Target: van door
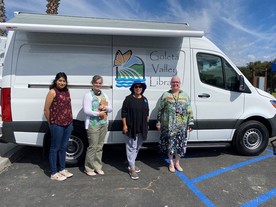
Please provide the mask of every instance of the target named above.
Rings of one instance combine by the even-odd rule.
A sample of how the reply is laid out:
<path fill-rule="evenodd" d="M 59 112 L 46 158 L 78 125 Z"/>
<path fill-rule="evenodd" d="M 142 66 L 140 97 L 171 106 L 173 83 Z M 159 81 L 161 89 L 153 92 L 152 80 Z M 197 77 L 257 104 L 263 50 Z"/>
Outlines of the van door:
<path fill-rule="evenodd" d="M 238 91 L 238 74 L 230 64 L 228 61 L 218 54 L 213 54 L 208 51 L 197 50 L 193 50 L 194 78 L 195 82 L 194 87 L 194 99 L 197 112 L 196 116 L 198 132 L 198 141 L 224 141 L 231 140 L 234 132 L 234 127 L 237 121 L 244 111 L 244 94 Z"/>

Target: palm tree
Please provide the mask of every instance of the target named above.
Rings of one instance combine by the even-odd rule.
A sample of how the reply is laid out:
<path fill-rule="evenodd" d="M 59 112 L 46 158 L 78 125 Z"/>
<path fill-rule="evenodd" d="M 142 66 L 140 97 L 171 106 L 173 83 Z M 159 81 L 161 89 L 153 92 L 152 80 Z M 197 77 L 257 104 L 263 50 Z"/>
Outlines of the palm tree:
<path fill-rule="evenodd" d="M 60 0 L 47 0 L 47 2 L 48 2 L 46 7 L 47 7 L 46 13 L 48 14 L 52 14 L 57 15 L 58 13 L 58 9 Z"/>
<path fill-rule="evenodd" d="M 6 21 L 5 8 L 4 0 L 0 0 L 0 22 L 5 22 Z M 0 30 L 0 36 L 6 36 L 6 32 L 2 30 Z"/>

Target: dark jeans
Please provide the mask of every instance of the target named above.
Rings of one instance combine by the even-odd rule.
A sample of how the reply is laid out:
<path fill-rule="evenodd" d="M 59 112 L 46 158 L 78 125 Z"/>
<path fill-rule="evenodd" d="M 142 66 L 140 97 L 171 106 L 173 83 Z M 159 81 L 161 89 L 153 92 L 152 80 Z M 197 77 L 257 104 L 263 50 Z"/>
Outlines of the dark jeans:
<path fill-rule="evenodd" d="M 72 131 L 72 124 L 65 126 L 60 126 L 53 124 L 50 125 L 51 137 L 51 145 L 49 153 L 49 158 L 51 173 L 52 175 L 64 169 L 65 169 L 66 152 L 67 146 L 68 141 Z M 59 162 L 59 166 L 57 166 L 57 158 Z"/>

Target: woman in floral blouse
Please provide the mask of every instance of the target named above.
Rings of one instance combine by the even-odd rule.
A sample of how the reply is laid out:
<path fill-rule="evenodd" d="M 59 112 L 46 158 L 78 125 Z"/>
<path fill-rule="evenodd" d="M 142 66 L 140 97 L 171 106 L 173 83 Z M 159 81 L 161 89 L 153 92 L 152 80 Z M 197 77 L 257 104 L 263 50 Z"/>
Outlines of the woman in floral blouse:
<path fill-rule="evenodd" d="M 51 144 L 49 154 L 49 159 L 51 171 L 51 179 L 53 180 L 62 181 L 74 175 L 65 169 L 65 165 L 67 144 L 71 134 L 72 130 L 72 124 L 73 120 L 72 115 L 71 99 L 67 84 L 67 76 L 64 72 L 59 72 L 56 76 L 51 85 L 45 101 L 44 112 L 46 118 L 49 124 L 51 135 Z"/>
<path fill-rule="evenodd" d="M 175 168 L 179 171 L 184 171 L 180 165 L 180 158 L 184 156 L 186 152 L 187 142 L 187 131 L 192 131 L 193 120 L 193 116 L 192 109 L 189 96 L 179 88 L 181 83 L 179 76 L 173 76 L 170 83 L 171 85 L 171 89 L 163 93 L 161 97 L 160 104 L 158 110 L 157 119 L 157 123 L 156 127 L 161 130 L 160 143 L 159 141 L 161 151 L 166 154 L 168 154 L 169 162 L 169 172 L 175 172 Z M 175 164 L 173 159 L 175 155 Z"/>

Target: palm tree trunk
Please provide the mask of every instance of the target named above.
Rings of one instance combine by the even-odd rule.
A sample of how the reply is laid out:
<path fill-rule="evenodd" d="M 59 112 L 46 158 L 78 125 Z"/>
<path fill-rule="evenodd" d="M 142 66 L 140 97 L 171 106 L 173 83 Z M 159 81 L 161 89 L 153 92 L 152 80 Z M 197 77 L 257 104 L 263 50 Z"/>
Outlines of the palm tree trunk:
<path fill-rule="evenodd" d="M 47 14 L 52 14 L 57 15 L 58 13 L 58 9 L 60 0 L 47 0 L 47 2 L 48 2 L 46 6 L 47 10 L 46 11 Z"/>
<path fill-rule="evenodd" d="M 6 21 L 5 8 L 4 0 L 0 0 L 0 22 L 5 22 Z M 0 36 L 6 36 L 6 32 L 2 30 L 0 30 Z"/>

